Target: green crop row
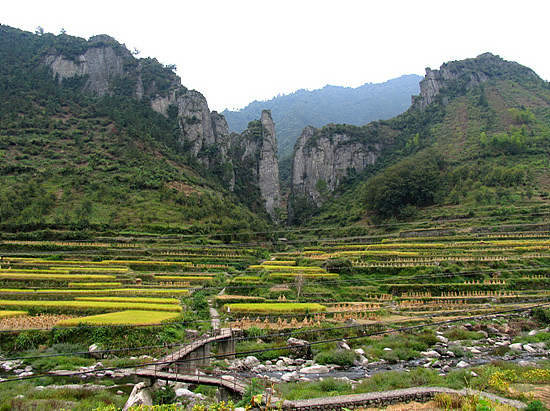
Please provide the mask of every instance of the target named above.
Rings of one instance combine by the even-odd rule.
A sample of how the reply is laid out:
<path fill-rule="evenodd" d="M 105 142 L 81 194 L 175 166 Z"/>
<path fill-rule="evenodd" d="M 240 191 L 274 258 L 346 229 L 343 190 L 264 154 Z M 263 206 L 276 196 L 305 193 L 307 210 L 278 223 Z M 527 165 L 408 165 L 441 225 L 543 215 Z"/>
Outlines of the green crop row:
<path fill-rule="evenodd" d="M 172 281 L 195 282 L 205 282 L 213 280 L 214 277 L 206 276 L 173 276 L 167 275 L 159 276 L 155 275 L 154 277 L 156 281 Z"/>
<path fill-rule="evenodd" d="M 327 271 L 323 268 L 317 267 L 295 266 L 287 266 L 265 265 L 251 265 L 248 270 L 262 270 L 264 269 L 270 271 L 282 271 L 280 270 L 289 271 L 312 272 L 323 273 Z"/>
<path fill-rule="evenodd" d="M 4 269 L 0 270 L 0 275 L 3 274 L 68 274 L 70 270 L 66 269 L 7 269 L 8 270 Z"/>
<path fill-rule="evenodd" d="M 232 282 L 235 283 L 259 283 L 261 280 L 261 278 L 256 276 L 240 276 L 232 279 Z"/>
<path fill-rule="evenodd" d="M 140 295 L 138 294 L 147 295 L 185 295 L 189 293 L 189 290 L 185 289 L 172 289 L 168 290 L 166 289 L 144 288 L 120 288 L 118 289 L 0 289 L 0 293 L 25 293 L 48 294 L 63 294 L 72 295 L 76 294 L 83 295 L 98 295 L 113 294 L 117 295 L 121 294 L 130 295 Z"/>
<path fill-rule="evenodd" d="M 215 297 L 217 301 L 224 304 L 239 303 L 245 302 L 252 303 L 261 303 L 265 302 L 265 298 L 262 297 L 252 296 L 230 295 L 220 295 Z"/>

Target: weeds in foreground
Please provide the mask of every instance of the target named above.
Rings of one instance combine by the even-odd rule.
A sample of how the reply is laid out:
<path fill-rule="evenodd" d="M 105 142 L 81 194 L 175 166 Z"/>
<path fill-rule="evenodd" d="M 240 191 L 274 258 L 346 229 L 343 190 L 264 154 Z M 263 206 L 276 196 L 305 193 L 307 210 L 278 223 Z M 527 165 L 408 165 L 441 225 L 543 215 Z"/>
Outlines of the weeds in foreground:
<path fill-rule="evenodd" d="M 461 396 L 457 394 L 439 393 L 434 396 L 434 401 L 442 408 L 446 410 L 477 411 L 511 411 L 516 409 L 513 407 L 497 403 L 484 398 L 479 394 L 467 396 Z"/>

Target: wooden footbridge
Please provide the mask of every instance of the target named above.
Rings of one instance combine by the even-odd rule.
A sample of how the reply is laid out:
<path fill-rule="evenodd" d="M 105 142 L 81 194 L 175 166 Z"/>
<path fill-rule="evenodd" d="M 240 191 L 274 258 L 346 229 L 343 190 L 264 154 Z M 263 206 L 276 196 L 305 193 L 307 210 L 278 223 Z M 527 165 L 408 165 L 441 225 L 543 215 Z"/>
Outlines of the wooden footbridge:
<path fill-rule="evenodd" d="M 147 366 L 136 370 L 135 375 L 142 378 L 147 378 L 153 383 L 157 380 L 174 381 L 191 384 L 218 386 L 223 398 L 232 393 L 242 396 L 249 385 L 249 381 L 243 378 L 217 373 L 204 374 L 199 368 L 211 366 L 211 344 L 216 343 L 218 347 L 217 354 L 226 358 L 234 358 L 235 348 L 234 330 L 227 328 L 213 330 L 213 334 L 207 334 L 160 358 L 156 364 Z"/>

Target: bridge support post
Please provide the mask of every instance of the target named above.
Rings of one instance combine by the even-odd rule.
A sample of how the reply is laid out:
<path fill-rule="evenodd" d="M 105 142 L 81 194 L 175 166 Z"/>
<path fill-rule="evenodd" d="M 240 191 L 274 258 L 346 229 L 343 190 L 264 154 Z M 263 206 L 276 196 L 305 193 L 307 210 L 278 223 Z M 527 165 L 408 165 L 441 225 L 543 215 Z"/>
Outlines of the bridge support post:
<path fill-rule="evenodd" d="M 218 355 L 234 354 L 226 357 L 224 358 L 231 359 L 235 359 L 235 341 L 231 336 L 231 338 L 220 340 L 218 342 Z"/>
<path fill-rule="evenodd" d="M 182 374 L 193 373 L 199 367 L 206 367 L 211 365 L 210 353 L 211 355 L 210 342 L 199 347 L 185 356 L 182 360 L 176 363 L 177 372 Z"/>
<path fill-rule="evenodd" d="M 220 386 L 216 392 L 215 396 L 218 403 L 219 402 L 223 401 L 226 403 L 231 399 L 232 395 L 231 396 L 232 392 L 225 388 Z"/>

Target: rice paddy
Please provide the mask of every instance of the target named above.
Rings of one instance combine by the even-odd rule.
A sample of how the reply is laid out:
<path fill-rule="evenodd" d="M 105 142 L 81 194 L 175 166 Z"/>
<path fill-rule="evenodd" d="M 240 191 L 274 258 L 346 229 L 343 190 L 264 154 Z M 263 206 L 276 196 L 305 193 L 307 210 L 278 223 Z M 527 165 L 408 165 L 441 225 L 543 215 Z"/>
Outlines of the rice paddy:
<path fill-rule="evenodd" d="M 99 325 L 154 325 L 169 321 L 176 319 L 180 315 L 177 313 L 169 313 L 154 311 L 131 310 L 127 311 L 124 311 L 91 316 L 62 320 L 57 323 L 58 326 L 72 326 L 80 324 Z"/>

